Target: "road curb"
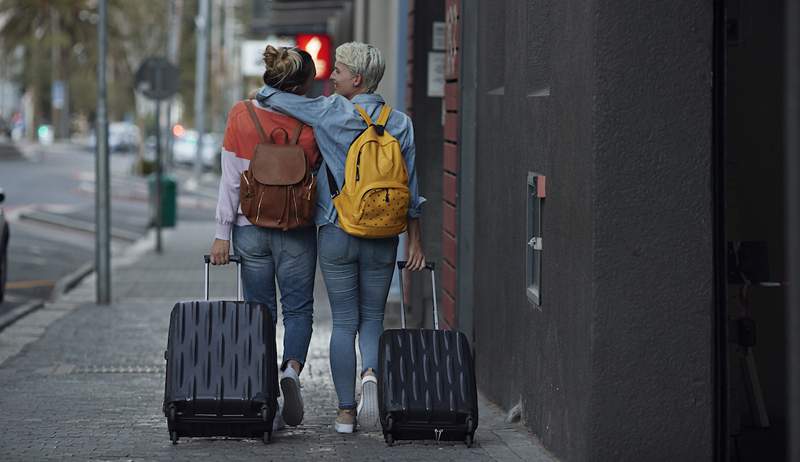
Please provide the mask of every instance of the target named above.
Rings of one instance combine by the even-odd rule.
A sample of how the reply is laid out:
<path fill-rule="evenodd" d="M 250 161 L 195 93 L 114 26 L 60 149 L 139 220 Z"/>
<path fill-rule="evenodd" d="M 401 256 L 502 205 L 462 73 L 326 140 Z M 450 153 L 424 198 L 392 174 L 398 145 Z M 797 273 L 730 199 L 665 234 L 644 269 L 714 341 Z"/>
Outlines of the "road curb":
<path fill-rule="evenodd" d="M 78 285 L 86 277 L 94 272 L 94 264 L 90 262 L 83 265 L 71 273 L 59 279 L 56 283 L 50 296 L 50 301 L 55 301 L 63 295 L 67 293 Z"/>
<path fill-rule="evenodd" d="M 71 273 L 59 279 L 54 286 L 49 298 L 50 302 L 54 302 L 74 288 L 85 278 L 94 272 L 94 265 L 91 263 L 86 263 Z M 46 301 L 42 300 L 32 300 L 13 309 L 0 317 L 0 332 L 24 317 L 33 312 L 44 307 Z"/>
<path fill-rule="evenodd" d="M 32 300 L 11 310 L 11 311 L 1 316 L 0 317 L 0 332 L 20 319 L 44 306 L 44 302 L 41 300 Z"/>
<path fill-rule="evenodd" d="M 95 232 L 95 227 L 94 223 L 90 223 L 64 216 L 60 216 L 55 214 L 33 211 L 20 214 L 19 219 L 37 222 L 53 226 L 94 234 Z M 137 233 L 113 227 L 110 230 L 111 237 L 133 243 L 137 241 L 141 236 Z"/>

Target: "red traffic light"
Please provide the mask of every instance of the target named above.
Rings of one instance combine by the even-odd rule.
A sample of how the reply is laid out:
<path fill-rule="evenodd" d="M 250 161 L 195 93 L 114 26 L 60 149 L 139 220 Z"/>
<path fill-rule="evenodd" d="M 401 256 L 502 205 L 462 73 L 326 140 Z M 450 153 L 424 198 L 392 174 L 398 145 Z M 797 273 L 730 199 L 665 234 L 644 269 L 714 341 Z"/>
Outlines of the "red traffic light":
<path fill-rule="evenodd" d="M 323 80 L 328 79 L 332 71 L 333 67 L 331 52 L 331 45 L 330 36 L 323 34 L 300 34 L 296 36 L 296 47 L 302 49 L 309 53 L 314 61 L 316 68 L 316 80 Z"/>

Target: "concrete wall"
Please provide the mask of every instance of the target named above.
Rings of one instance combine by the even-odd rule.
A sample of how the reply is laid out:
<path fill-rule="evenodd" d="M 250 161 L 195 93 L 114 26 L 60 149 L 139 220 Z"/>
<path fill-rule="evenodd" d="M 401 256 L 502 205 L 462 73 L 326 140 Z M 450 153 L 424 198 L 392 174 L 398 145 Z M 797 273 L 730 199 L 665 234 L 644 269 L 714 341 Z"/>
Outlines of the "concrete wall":
<path fill-rule="evenodd" d="M 550 450 L 565 460 L 708 460 L 711 456 L 712 275 L 711 218 L 711 78 L 712 20 L 711 3 L 694 0 L 670 2 L 563 2 L 552 0 L 479 2 L 479 60 L 476 206 L 475 299 L 475 343 L 480 388 L 491 398 L 507 408 L 522 400 L 524 420 Z M 547 196 L 544 202 L 542 304 L 540 310 L 528 302 L 525 293 L 525 236 L 526 172 L 535 171 L 547 176 Z"/>
<path fill-rule="evenodd" d="M 595 140 L 594 241 L 595 303 L 593 367 L 592 454 L 598 460 L 620 459 L 707 460 L 712 456 L 712 275 L 711 117 L 712 3 L 696 0 L 638 3 L 635 9 L 625 2 L 598 4 L 596 12 L 594 136 Z"/>
<path fill-rule="evenodd" d="M 493 399 L 508 408 L 522 400 L 524 420 L 548 448 L 565 460 L 585 460 L 589 450 L 588 419 L 591 394 L 591 330 L 593 314 L 592 247 L 593 223 L 592 217 L 593 151 L 592 141 L 593 19 L 591 8 L 560 6 L 558 1 L 520 2 L 495 2 L 480 11 L 479 64 L 493 72 L 479 72 L 475 253 L 475 337 L 480 388 Z M 535 171 L 547 176 L 547 193 L 543 213 L 543 302 L 541 311 L 529 303 L 525 294 L 526 192 L 527 171 Z"/>

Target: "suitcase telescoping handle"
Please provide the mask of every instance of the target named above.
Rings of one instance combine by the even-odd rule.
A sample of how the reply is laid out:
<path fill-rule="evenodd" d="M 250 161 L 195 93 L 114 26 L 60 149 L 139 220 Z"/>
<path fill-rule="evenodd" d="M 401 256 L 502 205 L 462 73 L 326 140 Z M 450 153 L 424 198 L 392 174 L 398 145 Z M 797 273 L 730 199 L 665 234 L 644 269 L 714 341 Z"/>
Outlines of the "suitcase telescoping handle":
<path fill-rule="evenodd" d="M 241 256 L 237 255 L 229 255 L 229 261 L 237 263 L 237 300 L 241 301 L 243 300 L 241 271 Z M 209 301 L 210 269 L 210 255 L 204 254 L 205 270 L 204 296 L 206 301 Z"/>
<path fill-rule="evenodd" d="M 430 270 L 432 287 L 433 313 L 434 329 L 439 330 L 439 323 L 438 308 L 436 294 L 435 271 L 435 262 L 427 262 L 425 268 Z M 397 266 L 399 270 L 399 277 L 401 289 L 400 306 L 401 304 L 401 325 L 404 330 L 406 327 L 406 320 L 404 303 L 403 276 L 403 270 L 408 262 L 404 261 L 398 261 Z"/>

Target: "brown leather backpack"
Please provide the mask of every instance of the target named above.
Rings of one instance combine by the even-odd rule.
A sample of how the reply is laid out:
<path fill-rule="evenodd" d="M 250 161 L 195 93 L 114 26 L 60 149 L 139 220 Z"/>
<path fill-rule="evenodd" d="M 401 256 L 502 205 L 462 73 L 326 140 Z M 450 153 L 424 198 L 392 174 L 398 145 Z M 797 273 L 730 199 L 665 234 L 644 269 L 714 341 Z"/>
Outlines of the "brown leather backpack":
<path fill-rule="evenodd" d="M 241 174 L 240 183 L 240 203 L 242 212 L 253 225 L 288 230 L 313 225 L 316 200 L 316 178 L 312 172 L 303 149 L 297 142 L 304 124 L 299 123 L 290 136 L 286 130 L 280 127 L 273 129 L 268 139 L 251 102 L 247 101 L 246 106 L 259 134 L 260 142 L 256 146 L 248 169 Z M 281 144 L 276 143 L 275 132 L 283 132 L 286 141 Z"/>

